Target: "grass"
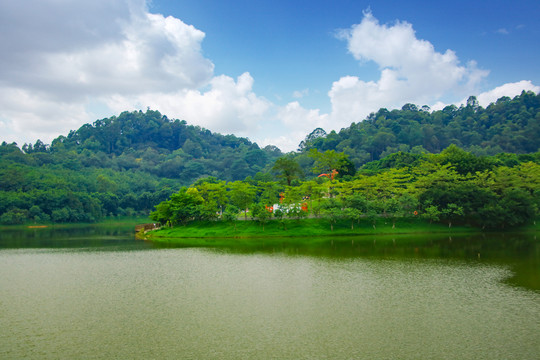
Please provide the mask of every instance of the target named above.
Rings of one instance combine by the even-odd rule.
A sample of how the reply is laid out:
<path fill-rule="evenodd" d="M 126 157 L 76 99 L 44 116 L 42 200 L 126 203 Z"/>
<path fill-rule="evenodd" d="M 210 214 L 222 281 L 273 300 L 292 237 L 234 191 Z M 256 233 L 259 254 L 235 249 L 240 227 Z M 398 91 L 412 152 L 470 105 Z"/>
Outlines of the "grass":
<path fill-rule="evenodd" d="M 145 238 L 156 242 L 165 241 L 170 242 L 177 238 L 176 242 L 184 242 L 180 239 L 191 239 L 228 238 L 245 239 L 280 237 L 304 237 L 313 238 L 329 236 L 345 236 L 395 234 L 428 233 L 448 233 L 479 232 L 479 229 L 466 226 L 454 226 L 450 228 L 443 224 L 431 224 L 420 219 L 400 219 L 394 226 L 391 220 L 378 220 L 374 227 L 371 221 L 366 219 L 354 224 L 354 229 L 351 229 L 351 221 L 341 220 L 333 224 L 333 231 L 328 219 L 314 218 L 310 219 L 292 220 L 288 219 L 283 221 L 275 220 L 268 221 L 263 227 L 258 221 L 247 221 L 225 222 L 220 221 L 204 222 L 196 222 L 183 226 L 178 226 L 171 228 L 166 228 L 148 233 Z"/>

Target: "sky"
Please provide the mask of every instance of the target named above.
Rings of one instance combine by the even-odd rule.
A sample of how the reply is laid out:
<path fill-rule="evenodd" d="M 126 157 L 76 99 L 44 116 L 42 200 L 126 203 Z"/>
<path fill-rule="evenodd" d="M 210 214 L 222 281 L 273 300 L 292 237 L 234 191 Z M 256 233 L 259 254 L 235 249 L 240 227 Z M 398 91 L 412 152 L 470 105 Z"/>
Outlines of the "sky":
<path fill-rule="evenodd" d="M 133 110 L 157 110 L 171 119 L 181 119 L 215 132 L 246 137 L 262 146 L 275 145 L 286 152 L 296 150 L 301 140 L 317 127 L 336 131 L 362 121 L 371 113 L 381 108 L 396 109 L 408 102 L 438 110 L 449 104 L 463 104 L 470 95 L 475 95 L 483 107 L 503 96 L 516 96 L 524 90 L 540 92 L 540 2 L 536 0 L 445 1 L 281 0 L 174 0 L 0 0 L 0 141 L 15 142 L 20 146 L 40 139 L 46 143 L 87 123 Z"/>

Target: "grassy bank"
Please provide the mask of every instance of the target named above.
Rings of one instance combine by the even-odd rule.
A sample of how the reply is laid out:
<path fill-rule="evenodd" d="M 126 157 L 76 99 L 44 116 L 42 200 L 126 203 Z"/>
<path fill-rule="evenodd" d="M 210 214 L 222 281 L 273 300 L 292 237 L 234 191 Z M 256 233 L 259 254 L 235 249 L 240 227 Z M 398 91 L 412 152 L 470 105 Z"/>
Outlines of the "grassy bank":
<path fill-rule="evenodd" d="M 466 226 L 452 226 L 436 223 L 431 224 L 420 219 L 401 219 L 394 224 L 390 221 L 378 220 L 374 226 L 372 222 L 366 219 L 354 223 L 351 229 L 351 221 L 341 220 L 333 224 L 333 231 L 329 219 L 316 219 L 288 220 L 281 221 L 275 220 L 270 221 L 263 225 L 256 221 L 247 221 L 225 222 L 218 221 L 210 222 L 198 222 L 172 228 L 167 228 L 147 233 L 146 238 L 153 241 L 180 242 L 184 239 L 205 238 L 235 238 L 239 239 L 280 237 L 309 237 L 313 238 L 329 236 L 351 236 L 380 234 L 446 233 L 480 232 L 480 229 Z"/>

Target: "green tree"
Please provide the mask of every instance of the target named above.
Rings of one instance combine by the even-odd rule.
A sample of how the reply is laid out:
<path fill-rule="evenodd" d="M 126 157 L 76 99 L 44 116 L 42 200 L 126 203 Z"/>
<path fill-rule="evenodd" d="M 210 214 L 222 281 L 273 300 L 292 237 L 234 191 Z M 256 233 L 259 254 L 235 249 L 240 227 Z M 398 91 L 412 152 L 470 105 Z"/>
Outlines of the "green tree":
<path fill-rule="evenodd" d="M 321 152 L 316 149 L 311 149 L 308 155 L 314 159 L 314 164 L 312 168 L 312 172 L 316 174 L 326 173 L 327 174 L 331 174 L 333 170 L 336 170 L 339 174 L 344 175 L 354 175 L 354 166 L 349 160 L 347 155 L 342 152 L 337 152 L 334 150 L 328 150 L 324 152 Z"/>
<path fill-rule="evenodd" d="M 185 224 L 190 221 L 200 217 L 200 211 L 199 206 L 204 201 L 195 188 L 189 188 L 183 187 L 176 193 L 172 194 L 168 203 L 170 214 L 170 221 L 174 224 Z"/>
<path fill-rule="evenodd" d="M 329 221 L 331 230 L 332 232 L 334 228 L 334 224 L 338 221 L 337 220 L 343 216 L 342 204 L 338 199 L 332 198 L 324 202 L 322 206 L 322 212 Z"/>
<path fill-rule="evenodd" d="M 457 204 L 450 203 L 446 205 L 446 207 L 442 209 L 441 213 L 443 217 L 447 220 L 449 227 L 451 227 L 454 220 L 462 218 L 465 214 L 465 213 L 462 207 L 457 205 Z"/>
<path fill-rule="evenodd" d="M 28 220 L 28 215 L 26 210 L 15 208 L 13 208 L 0 215 L 0 223 L 9 225 L 22 224 L 26 221 Z"/>
<path fill-rule="evenodd" d="M 265 227 L 265 225 L 270 218 L 271 218 L 272 214 L 264 205 L 259 203 L 260 204 L 253 204 L 252 207 L 252 213 L 253 215 L 262 226 L 262 230 L 264 231 Z"/>
<path fill-rule="evenodd" d="M 344 215 L 351 220 L 351 230 L 354 230 L 354 221 L 359 222 L 362 216 L 366 211 L 368 206 L 367 202 L 365 198 L 359 194 L 354 194 L 347 196 L 343 197 Z"/>
<path fill-rule="evenodd" d="M 241 209 L 244 209 L 245 220 L 247 220 L 248 207 L 253 201 L 255 197 L 256 193 L 256 188 L 250 184 L 240 181 L 236 181 L 229 184 L 229 194 L 231 203 Z"/>
<path fill-rule="evenodd" d="M 288 186 L 291 186 L 292 180 L 301 176 L 303 173 L 301 168 L 297 161 L 290 155 L 286 155 L 281 157 L 276 160 L 272 168 L 273 171 L 278 173 L 278 177 L 286 180 Z"/>
<path fill-rule="evenodd" d="M 422 218 L 429 220 L 430 224 L 434 221 L 436 221 L 436 222 L 440 220 L 441 212 L 436 205 L 430 205 L 426 207 L 422 213 Z"/>
<path fill-rule="evenodd" d="M 173 216 L 171 208 L 170 203 L 169 201 L 164 201 L 156 205 L 156 210 L 150 213 L 150 219 L 151 219 L 163 225 L 170 225 L 171 223 L 172 216 Z"/>
<path fill-rule="evenodd" d="M 321 202 L 325 195 L 327 194 L 328 190 L 325 185 L 313 180 L 302 183 L 300 187 L 302 193 L 307 199 L 309 206 L 310 211 L 316 216 L 319 216 L 321 208 Z"/>
<path fill-rule="evenodd" d="M 278 202 L 279 196 L 280 191 L 282 191 L 282 186 L 276 182 L 258 182 L 257 188 L 260 193 L 259 202 L 266 206 L 272 206 Z"/>
<path fill-rule="evenodd" d="M 215 183 L 209 182 L 200 182 L 195 187 L 204 201 L 199 206 L 201 214 L 204 218 L 213 219 L 221 215 L 228 201 L 227 194 L 226 184 L 223 180 Z"/>

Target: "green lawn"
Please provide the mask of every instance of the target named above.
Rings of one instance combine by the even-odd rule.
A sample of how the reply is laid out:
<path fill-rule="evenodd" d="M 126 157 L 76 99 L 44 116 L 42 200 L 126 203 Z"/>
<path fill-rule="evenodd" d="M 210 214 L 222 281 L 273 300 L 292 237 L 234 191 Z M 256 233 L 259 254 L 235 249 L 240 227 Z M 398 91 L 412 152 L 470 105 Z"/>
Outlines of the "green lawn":
<path fill-rule="evenodd" d="M 329 219 L 315 219 L 289 220 L 271 220 L 264 224 L 264 230 L 262 224 L 256 221 L 246 221 L 226 222 L 220 221 L 196 222 L 183 226 L 178 226 L 150 232 L 145 236 L 149 239 L 158 242 L 163 239 L 195 238 L 243 238 L 298 237 L 343 236 L 378 234 L 432 233 L 480 232 L 477 228 L 461 226 L 454 226 L 450 228 L 443 224 L 431 224 L 420 219 L 399 219 L 394 226 L 391 220 L 378 219 L 374 227 L 372 222 L 366 219 L 354 223 L 354 229 L 351 228 L 351 221 L 341 220 L 333 224 L 333 231 Z"/>

